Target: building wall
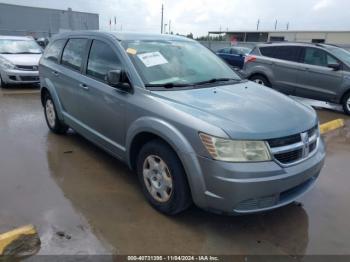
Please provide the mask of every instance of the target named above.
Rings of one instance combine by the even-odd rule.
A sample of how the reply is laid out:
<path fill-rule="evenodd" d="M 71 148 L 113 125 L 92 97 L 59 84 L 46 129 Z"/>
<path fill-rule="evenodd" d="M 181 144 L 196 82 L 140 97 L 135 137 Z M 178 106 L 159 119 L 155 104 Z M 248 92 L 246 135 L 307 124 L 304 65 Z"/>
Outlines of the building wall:
<path fill-rule="evenodd" d="M 271 37 L 284 37 L 285 41 L 291 41 L 308 42 L 312 42 L 313 39 L 323 39 L 326 43 L 342 45 L 350 45 L 350 32 L 270 32 L 269 35 L 269 40 L 271 40 Z"/>
<path fill-rule="evenodd" d="M 49 37 L 62 31 L 79 30 L 99 30 L 99 15 L 89 13 L 75 12 L 70 9 L 66 10 L 59 10 L 42 8 L 38 8 L 4 4 L 0 4 L 0 35 L 32 35 L 35 37 Z"/>

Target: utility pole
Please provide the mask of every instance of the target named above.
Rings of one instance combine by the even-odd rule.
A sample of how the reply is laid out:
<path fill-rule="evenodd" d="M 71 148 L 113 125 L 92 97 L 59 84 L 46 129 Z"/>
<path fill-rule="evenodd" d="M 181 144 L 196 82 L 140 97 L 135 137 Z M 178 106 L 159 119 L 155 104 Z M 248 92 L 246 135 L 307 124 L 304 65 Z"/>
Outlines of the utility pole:
<path fill-rule="evenodd" d="M 260 19 L 258 19 L 257 24 L 257 32 L 259 29 L 260 23 Z"/>
<path fill-rule="evenodd" d="M 163 34 L 163 21 L 164 9 L 164 5 L 162 2 L 161 16 L 161 34 Z"/>
<path fill-rule="evenodd" d="M 278 20 L 276 18 L 275 25 L 275 32 L 277 30 Z"/>
<path fill-rule="evenodd" d="M 289 29 L 289 25 L 290 25 L 288 21 L 286 28 L 288 32 Z"/>
<path fill-rule="evenodd" d="M 169 20 L 169 25 L 168 30 L 169 28 L 169 34 L 171 34 L 171 20 Z"/>
<path fill-rule="evenodd" d="M 167 30 L 166 31 L 167 25 L 168 24 L 164 24 L 164 34 L 168 33 L 166 32 Z"/>

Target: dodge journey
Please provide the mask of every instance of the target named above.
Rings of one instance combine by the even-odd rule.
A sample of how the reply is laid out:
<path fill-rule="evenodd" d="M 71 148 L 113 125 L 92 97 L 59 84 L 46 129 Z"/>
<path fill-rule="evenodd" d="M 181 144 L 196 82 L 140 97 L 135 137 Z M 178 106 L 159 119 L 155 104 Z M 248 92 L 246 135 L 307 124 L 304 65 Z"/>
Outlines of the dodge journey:
<path fill-rule="evenodd" d="M 216 55 L 195 41 L 183 37 L 168 35 L 154 35 L 87 31 L 63 33 L 55 37 L 47 48 L 40 62 L 41 99 L 48 128 L 55 133 L 62 134 L 71 128 L 124 163 L 137 173 L 145 197 L 154 208 L 166 214 L 173 215 L 185 210 L 193 203 L 199 207 L 214 212 L 225 214 L 244 214 L 266 211 L 289 204 L 309 190 L 314 184 L 324 163 L 325 147 L 320 135 L 317 115 L 313 108 L 302 104 L 276 91 L 242 79 Z"/>

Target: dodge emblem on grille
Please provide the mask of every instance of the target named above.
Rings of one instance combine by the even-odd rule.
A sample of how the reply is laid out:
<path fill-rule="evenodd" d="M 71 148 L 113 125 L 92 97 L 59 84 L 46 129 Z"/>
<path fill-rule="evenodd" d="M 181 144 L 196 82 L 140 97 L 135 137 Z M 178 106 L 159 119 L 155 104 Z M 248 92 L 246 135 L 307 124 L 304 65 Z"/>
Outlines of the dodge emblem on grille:
<path fill-rule="evenodd" d="M 306 158 L 309 154 L 309 136 L 307 132 L 303 133 L 301 133 L 301 135 L 302 143 L 304 144 L 303 149 L 303 158 Z"/>

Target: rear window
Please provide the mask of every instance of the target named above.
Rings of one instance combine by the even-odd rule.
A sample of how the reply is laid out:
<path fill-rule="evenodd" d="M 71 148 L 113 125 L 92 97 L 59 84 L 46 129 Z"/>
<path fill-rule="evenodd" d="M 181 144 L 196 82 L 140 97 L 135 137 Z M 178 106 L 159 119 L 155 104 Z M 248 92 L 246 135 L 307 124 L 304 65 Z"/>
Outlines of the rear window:
<path fill-rule="evenodd" d="M 44 58 L 55 62 L 58 62 L 61 51 L 63 48 L 65 44 L 66 40 L 57 40 L 48 47 L 46 51 L 45 50 Z"/>
<path fill-rule="evenodd" d="M 276 46 L 272 47 L 261 47 L 260 50 L 261 54 L 264 56 L 289 61 L 298 62 L 299 60 L 301 48 L 296 46 Z"/>
<path fill-rule="evenodd" d="M 67 44 L 63 52 L 62 59 L 62 64 L 75 70 L 80 71 L 82 63 L 84 53 L 86 49 L 87 41 L 89 40 L 85 39 L 70 39 Z"/>

